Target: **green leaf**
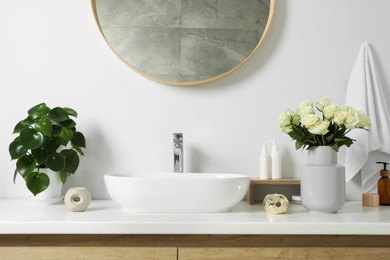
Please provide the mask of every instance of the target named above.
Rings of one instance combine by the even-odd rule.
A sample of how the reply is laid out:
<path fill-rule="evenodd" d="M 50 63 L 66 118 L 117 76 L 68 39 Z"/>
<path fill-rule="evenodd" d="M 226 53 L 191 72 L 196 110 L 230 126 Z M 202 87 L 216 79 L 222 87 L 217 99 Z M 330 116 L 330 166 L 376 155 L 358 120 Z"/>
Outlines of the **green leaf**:
<path fill-rule="evenodd" d="M 38 120 L 35 125 L 35 129 L 47 136 L 51 136 L 52 130 L 52 124 L 50 119 L 48 116 L 44 116 Z"/>
<path fill-rule="evenodd" d="M 66 107 L 62 108 L 66 111 L 69 116 L 77 117 L 77 113 L 74 109 Z"/>
<path fill-rule="evenodd" d="M 51 108 L 47 107 L 45 103 L 41 103 L 29 109 L 28 112 L 29 116 L 33 119 L 35 119 L 43 116 L 49 113 L 50 109 Z"/>
<path fill-rule="evenodd" d="M 23 156 L 27 153 L 27 149 L 22 145 L 20 141 L 16 140 L 17 141 L 13 141 L 9 146 L 9 153 L 11 156 L 11 158 L 12 160 L 21 158 Z"/>
<path fill-rule="evenodd" d="M 73 135 L 73 137 L 71 141 L 72 144 L 78 147 L 86 148 L 86 141 L 84 135 L 80 132 L 75 132 Z"/>
<path fill-rule="evenodd" d="M 70 119 L 60 122 L 60 125 L 69 129 L 71 129 L 75 127 L 76 126 L 76 122 L 74 120 Z"/>
<path fill-rule="evenodd" d="M 298 150 L 303 147 L 304 143 L 300 141 L 296 141 L 295 146 L 296 150 Z"/>
<path fill-rule="evenodd" d="M 333 150 L 335 150 L 337 153 L 339 150 L 339 146 L 337 143 L 335 144 L 332 146 L 331 146 Z"/>
<path fill-rule="evenodd" d="M 72 145 L 73 149 L 79 153 L 80 155 L 84 155 L 84 154 L 81 148 L 73 144 Z"/>
<path fill-rule="evenodd" d="M 61 122 L 69 119 L 68 113 L 62 108 L 58 107 L 54 107 L 49 113 L 49 115 L 54 121 Z"/>
<path fill-rule="evenodd" d="M 66 146 L 70 140 L 71 140 L 73 136 L 73 132 L 69 129 L 65 128 L 62 128 L 60 136 L 61 142 L 64 146 Z"/>
<path fill-rule="evenodd" d="M 331 135 L 327 136 L 325 136 L 326 142 L 329 143 L 331 142 L 334 136 L 332 133 Z"/>
<path fill-rule="evenodd" d="M 13 131 L 14 135 L 15 133 L 19 133 L 24 129 L 30 127 L 34 122 L 34 121 L 29 115 L 26 119 L 22 120 L 19 122 L 18 123 L 15 127 Z"/>
<path fill-rule="evenodd" d="M 37 164 L 41 164 L 45 163 L 46 159 L 46 152 L 44 148 L 45 147 L 40 147 L 36 149 L 31 151 L 32 155 L 33 155 L 37 162 Z"/>
<path fill-rule="evenodd" d="M 28 149 L 35 149 L 43 145 L 45 141 L 44 135 L 36 130 L 31 128 L 27 128 L 23 130 L 22 130 L 20 134 L 20 141 L 23 146 Z"/>
<path fill-rule="evenodd" d="M 64 171 L 63 171 L 61 172 L 60 173 L 60 178 L 62 183 L 65 184 L 66 181 L 68 176 L 68 173 Z"/>
<path fill-rule="evenodd" d="M 299 132 L 295 130 L 294 130 L 289 133 L 288 134 L 292 139 L 297 140 L 302 140 L 306 137 Z"/>
<path fill-rule="evenodd" d="M 75 173 L 78 167 L 79 163 L 79 157 L 77 153 L 74 150 L 68 149 L 64 150 L 63 149 L 60 153 L 65 156 L 65 166 L 64 171 L 67 172 L 71 173 Z"/>
<path fill-rule="evenodd" d="M 33 172 L 36 167 L 36 162 L 35 158 L 31 155 L 25 155 L 17 160 L 16 167 L 17 171 L 23 176 L 25 176 L 30 173 Z"/>
<path fill-rule="evenodd" d="M 58 125 L 53 125 L 52 130 L 52 136 L 59 137 L 61 133 L 62 129 L 62 127 Z"/>
<path fill-rule="evenodd" d="M 25 180 L 28 188 L 34 195 L 35 196 L 41 192 L 47 189 L 50 183 L 50 180 L 46 173 L 39 172 L 32 172 L 26 176 Z"/>
<path fill-rule="evenodd" d="M 46 159 L 47 163 L 47 166 L 52 170 L 58 172 L 63 170 L 65 166 L 65 156 L 59 153 L 51 153 L 53 154 L 49 154 Z"/>
<path fill-rule="evenodd" d="M 61 144 L 60 138 L 58 137 L 57 137 L 50 138 L 46 138 L 46 139 L 45 143 L 43 147 L 48 153 L 57 151 Z"/>
<path fill-rule="evenodd" d="M 13 183 L 15 184 L 16 183 L 16 179 L 18 172 L 17 168 L 16 170 L 15 168 L 13 179 Z"/>

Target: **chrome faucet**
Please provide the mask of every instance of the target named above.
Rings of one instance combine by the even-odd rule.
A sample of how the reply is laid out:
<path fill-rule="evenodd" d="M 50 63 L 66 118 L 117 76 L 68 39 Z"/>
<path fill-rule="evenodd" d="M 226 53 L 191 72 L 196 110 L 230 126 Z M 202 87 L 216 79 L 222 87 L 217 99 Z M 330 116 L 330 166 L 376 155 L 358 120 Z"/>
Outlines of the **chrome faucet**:
<path fill-rule="evenodd" d="M 182 173 L 183 171 L 183 134 L 181 133 L 174 133 L 173 136 L 173 142 L 174 162 L 174 173 Z"/>

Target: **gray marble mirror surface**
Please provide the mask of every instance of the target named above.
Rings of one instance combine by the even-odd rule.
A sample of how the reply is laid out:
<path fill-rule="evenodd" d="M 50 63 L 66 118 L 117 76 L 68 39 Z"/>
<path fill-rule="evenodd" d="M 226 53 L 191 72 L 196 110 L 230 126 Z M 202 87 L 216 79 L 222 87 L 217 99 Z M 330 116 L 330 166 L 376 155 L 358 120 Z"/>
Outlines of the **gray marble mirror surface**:
<path fill-rule="evenodd" d="M 179 85 L 189 85 L 206 82 L 223 76 L 232 71 L 248 59 L 258 47 L 268 28 L 272 16 L 273 0 L 92 0 L 97 22 L 107 42 L 116 54 L 138 72 L 158 81 Z"/>

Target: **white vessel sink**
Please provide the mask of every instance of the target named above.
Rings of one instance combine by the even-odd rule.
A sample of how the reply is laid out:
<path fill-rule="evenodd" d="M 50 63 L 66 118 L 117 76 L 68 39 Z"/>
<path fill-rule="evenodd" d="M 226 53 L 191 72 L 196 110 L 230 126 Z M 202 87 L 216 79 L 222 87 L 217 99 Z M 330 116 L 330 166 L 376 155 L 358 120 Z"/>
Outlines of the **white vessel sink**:
<path fill-rule="evenodd" d="M 233 174 L 190 173 L 149 173 L 145 174 L 106 174 L 104 177 L 106 187 L 111 198 L 122 207 L 127 210 L 135 212 L 226 212 L 243 199 L 248 189 L 250 181 L 249 177 L 245 175 Z"/>

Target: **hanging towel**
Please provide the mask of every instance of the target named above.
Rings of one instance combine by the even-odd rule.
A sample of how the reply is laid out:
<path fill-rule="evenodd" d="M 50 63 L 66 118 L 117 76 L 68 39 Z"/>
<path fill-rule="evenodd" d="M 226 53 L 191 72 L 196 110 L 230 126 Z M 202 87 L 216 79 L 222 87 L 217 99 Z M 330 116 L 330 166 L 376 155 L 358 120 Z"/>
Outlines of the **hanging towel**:
<path fill-rule="evenodd" d="M 383 91 L 373 56 L 369 44 L 365 42 L 361 47 L 349 78 L 346 97 L 346 103 L 351 106 L 367 114 L 371 119 L 371 125 L 368 131 L 356 129 L 351 132 L 347 135 L 357 141 L 347 149 L 345 161 L 346 175 L 346 181 L 350 181 L 360 170 L 362 187 L 362 192 L 369 192 L 376 184 L 379 178 L 379 173 L 380 165 L 376 165 L 376 161 L 385 159 L 389 159 L 390 151 L 390 117 Z"/>

